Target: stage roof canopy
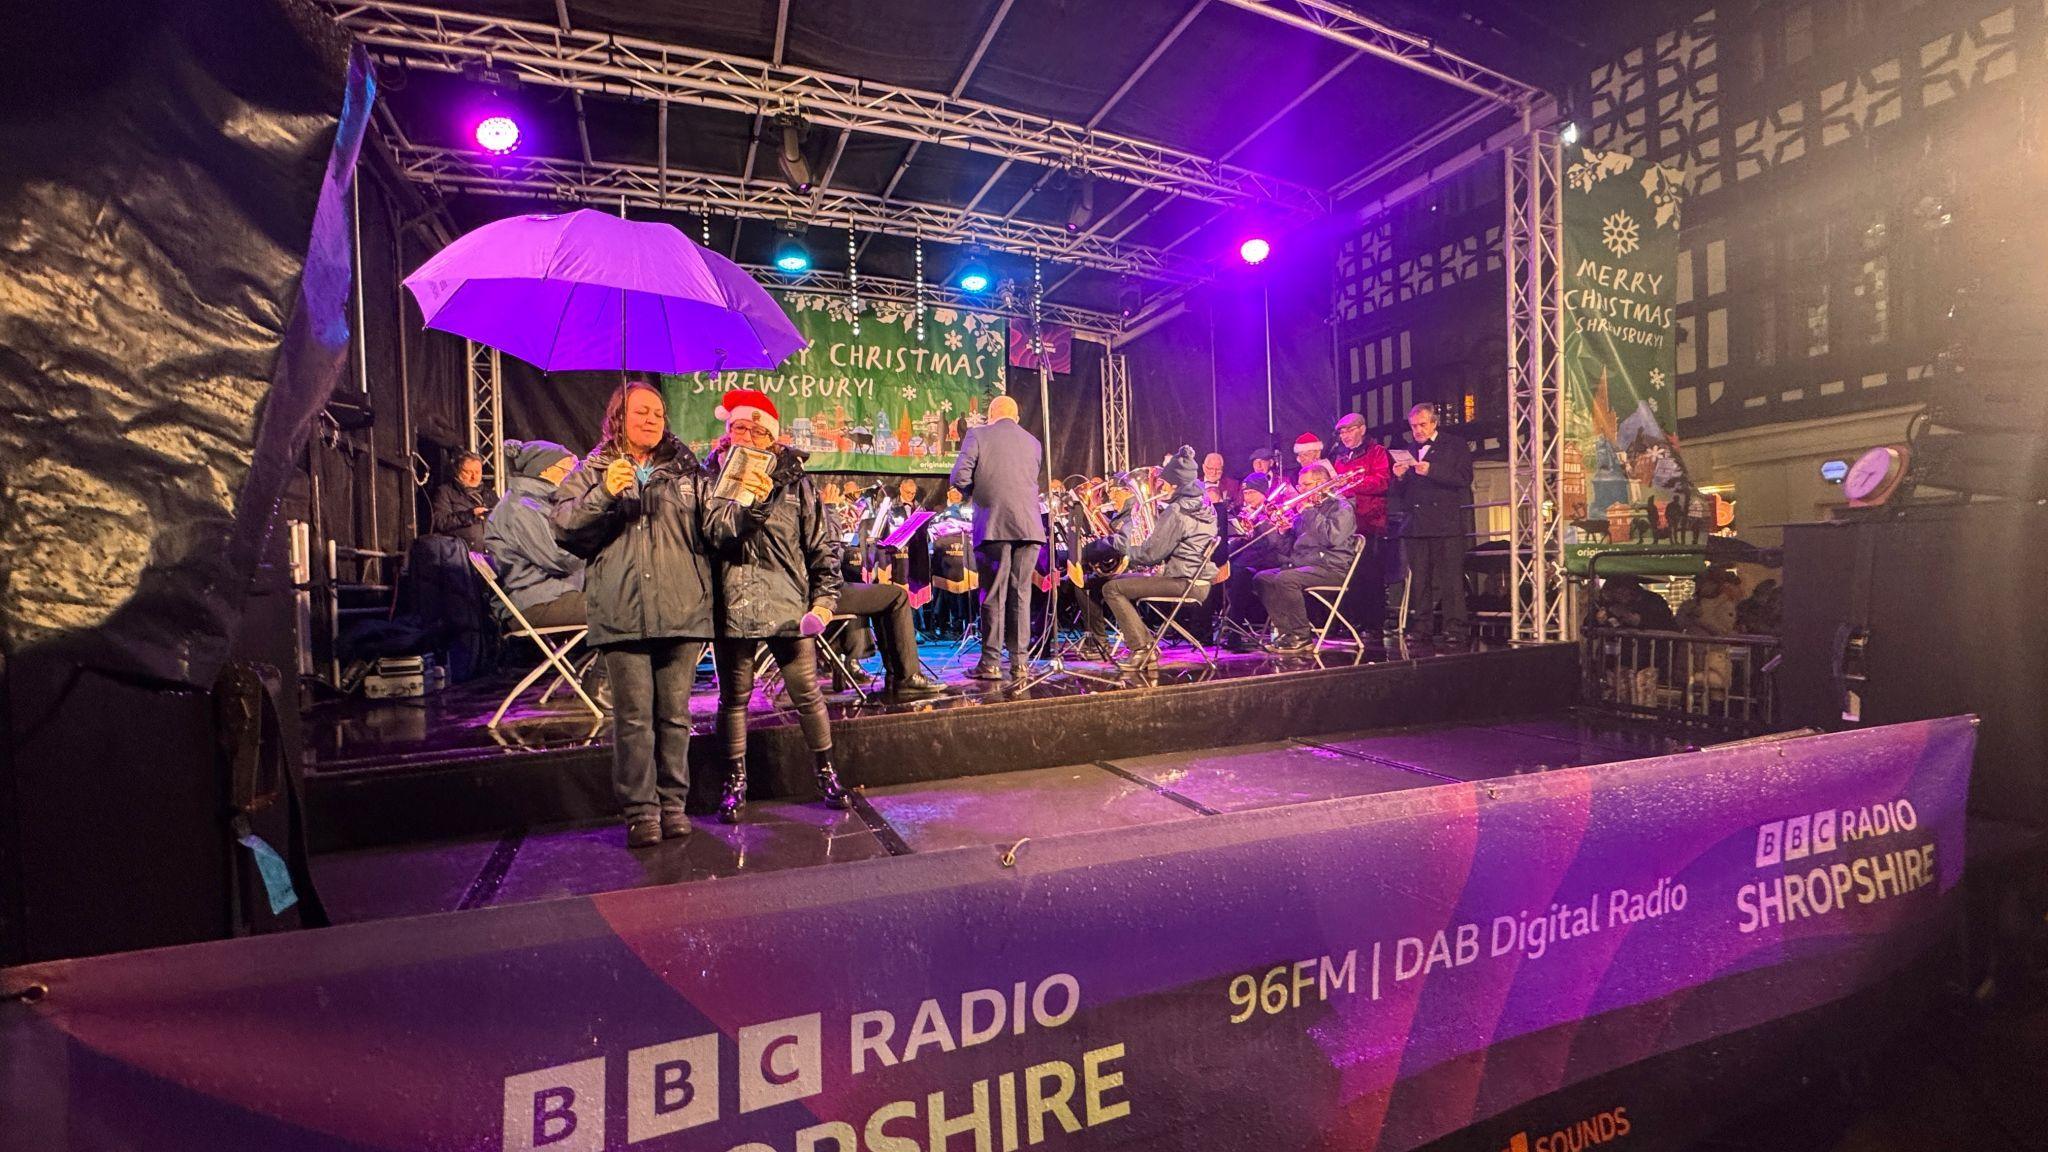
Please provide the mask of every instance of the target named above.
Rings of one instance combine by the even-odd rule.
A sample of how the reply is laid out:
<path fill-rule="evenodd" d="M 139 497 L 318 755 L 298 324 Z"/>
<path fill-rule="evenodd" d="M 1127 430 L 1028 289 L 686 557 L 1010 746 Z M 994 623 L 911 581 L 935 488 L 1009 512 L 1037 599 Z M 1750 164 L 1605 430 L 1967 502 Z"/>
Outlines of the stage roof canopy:
<path fill-rule="evenodd" d="M 712 245 L 746 263 L 767 266 L 781 220 L 802 226 L 816 270 L 844 274 L 851 224 L 862 277 L 911 279 L 921 236 L 927 281 L 946 280 L 977 244 L 997 273 L 1029 291 L 1032 255 L 1043 256 L 1046 300 L 1101 313 L 1211 276 L 1249 234 L 1284 235 L 1397 184 L 1536 108 L 1674 6 L 1607 0 L 1535 5 L 1518 0 L 1394 1 L 1353 7 L 1325 0 L 472 0 L 457 8 L 328 0 L 327 10 L 377 56 L 388 140 L 408 177 L 439 192 L 460 229 L 509 213 L 583 204 L 667 213 L 697 236 L 708 214 Z M 487 109 L 512 114 L 524 132 L 518 151 L 499 161 L 482 154 L 470 134 Z M 799 193 L 777 163 L 784 117 L 794 118 L 813 189 Z"/>

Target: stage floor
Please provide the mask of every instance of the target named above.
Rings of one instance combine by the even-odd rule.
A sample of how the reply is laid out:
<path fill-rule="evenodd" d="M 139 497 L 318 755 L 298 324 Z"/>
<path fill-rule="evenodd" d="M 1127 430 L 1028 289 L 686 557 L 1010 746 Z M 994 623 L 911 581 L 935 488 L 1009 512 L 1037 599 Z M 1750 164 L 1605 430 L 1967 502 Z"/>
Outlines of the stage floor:
<path fill-rule="evenodd" d="M 863 791 L 854 812 L 838 813 L 816 804 L 776 801 L 753 804 L 737 827 L 699 816 L 692 836 L 635 853 L 624 848 L 622 828 L 615 819 L 441 843 L 355 850 L 314 857 L 313 868 L 320 893 L 337 922 L 405 916 L 958 848 L 1006 849 L 1020 841 L 1104 829 L 1199 819 L 1218 814 L 1660 755 L 1693 747 L 1689 736 L 1610 719 L 1557 714 L 1484 722 L 1356 732 L 1190 753 L 1176 753 L 890 786 Z"/>
<path fill-rule="evenodd" d="M 538 687 L 528 689 L 495 730 L 486 723 L 521 672 L 499 672 L 416 700 L 373 700 L 351 697 L 317 703 L 301 717 L 305 771 L 316 774 L 489 760 L 507 755 L 548 753 L 609 744 L 610 720 L 595 718 L 571 695 L 537 707 Z M 1430 659 L 1452 651 L 1407 642 L 1361 649 L 1331 645 L 1308 657 L 1284 657 L 1216 651 L 1213 670 L 1185 647 L 1167 646 L 1156 674 L 1139 681 L 1120 675 L 1113 663 L 1074 660 L 1068 666 L 1076 675 L 1053 676 L 1036 682 L 1021 696 L 998 683 L 967 679 L 979 652 L 977 646 L 935 642 L 920 645 L 924 668 L 949 689 L 945 696 L 902 704 L 860 699 L 851 691 L 827 695 L 833 720 L 980 706 L 987 704 L 1243 678 L 1392 661 Z M 770 695 L 781 683 L 772 677 L 754 694 L 752 725 L 794 724 L 786 698 Z M 699 736 L 712 732 L 716 700 L 707 657 L 691 707 Z M 879 692 L 880 658 L 872 656 L 861 664 Z"/>

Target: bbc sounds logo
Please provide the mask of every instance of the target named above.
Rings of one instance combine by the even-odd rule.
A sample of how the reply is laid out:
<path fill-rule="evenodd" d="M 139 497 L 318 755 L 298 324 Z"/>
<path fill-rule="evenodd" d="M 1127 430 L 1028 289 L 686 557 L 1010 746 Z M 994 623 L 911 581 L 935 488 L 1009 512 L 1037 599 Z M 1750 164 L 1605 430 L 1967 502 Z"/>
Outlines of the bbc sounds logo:
<path fill-rule="evenodd" d="M 1617 1107 L 1579 1121 L 1567 1128 L 1532 1136 L 1526 1131 L 1515 1134 L 1501 1152 L 1585 1152 L 1628 1136 L 1631 1130 L 1625 1107 Z"/>

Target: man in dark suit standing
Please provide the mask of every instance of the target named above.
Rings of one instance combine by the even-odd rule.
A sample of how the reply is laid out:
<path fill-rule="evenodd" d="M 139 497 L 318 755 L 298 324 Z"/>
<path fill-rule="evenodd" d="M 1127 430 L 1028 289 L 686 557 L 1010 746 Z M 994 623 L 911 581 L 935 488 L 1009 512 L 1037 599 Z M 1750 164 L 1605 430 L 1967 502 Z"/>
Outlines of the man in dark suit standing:
<path fill-rule="evenodd" d="M 1431 636 L 1433 614 L 1441 604 L 1444 634 L 1455 645 L 1468 640 L 1463 564 L 1471 522 L 1472 464 L 1469 449 L 1460 436 L 1440 436 L 1435 405 L 1424 403 L 1411 408 L 1408 418 L 1414 448 L 1412 462 L 1398 458 L 1393 463 L 1394 493 L 1407 513 L 1399 533 L 1411 575 L 1410 631 L 1422 639 Z"/>
<path fill-rule="evenodd" d="M 981 655 L 970 678 L 996 681 L 1004 676 L 997 657 L 1007 648 L 1009 678 L 1014 682 L 1024 681 L 1028 668 L 1031 581 L 1047 534 L 1040 511 L 1039 484 L 1044 452 L 1039 440 L 1019 425 L 1017 403 L 1009 396 L 999 396 L 990 405 L 987 424 L 967 431 L 948 482 L 966 495 L 974 510 L 972 538 L 982 597 L 980 620 Z"/>

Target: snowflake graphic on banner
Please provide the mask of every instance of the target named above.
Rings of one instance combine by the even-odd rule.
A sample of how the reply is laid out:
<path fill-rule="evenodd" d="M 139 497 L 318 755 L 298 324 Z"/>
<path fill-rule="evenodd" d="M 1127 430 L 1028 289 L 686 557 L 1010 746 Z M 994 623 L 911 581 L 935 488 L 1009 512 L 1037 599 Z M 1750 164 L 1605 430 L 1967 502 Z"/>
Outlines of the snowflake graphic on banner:
<path fill-rule="evenodd" d="M 1604 218 L 1602 222 L 1602 243 L 1617 257 L 1624 257 L 1638 248 L 1639 232 L 1637 224 L 1626 212 L 1617 212 Z"/>
<path fill-rule="evenodd" d="M 1652 369 L 1649 374 L 1650 383 L 1655 387 L 1661 387 L 1665 384 L 1666 378 L 1664 372 L 1660 369 Z"/>
<path fill-rule="evenodd" d="M 957 351 L 962 347 L 963 341 L 961 334 L 957 331 L 948 331 L 945 335 L 944 339 L 947 349 Z"/>
<path fill-rule="evenodd" d="M 901 390 L 901 395 L 904 400 L 909 401 L 914 401 L 917 396 L 917 389 L 910 386 L 904 386 Z"/>

